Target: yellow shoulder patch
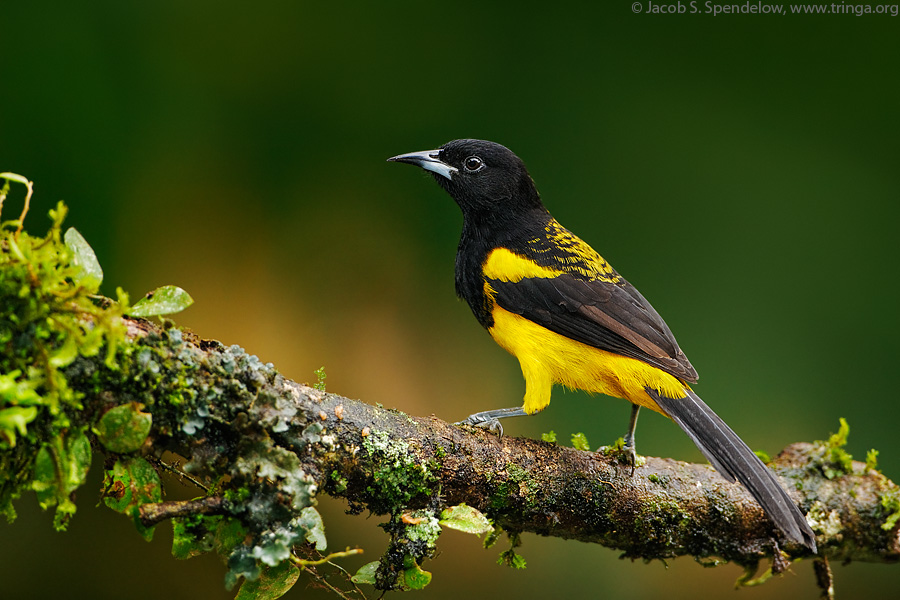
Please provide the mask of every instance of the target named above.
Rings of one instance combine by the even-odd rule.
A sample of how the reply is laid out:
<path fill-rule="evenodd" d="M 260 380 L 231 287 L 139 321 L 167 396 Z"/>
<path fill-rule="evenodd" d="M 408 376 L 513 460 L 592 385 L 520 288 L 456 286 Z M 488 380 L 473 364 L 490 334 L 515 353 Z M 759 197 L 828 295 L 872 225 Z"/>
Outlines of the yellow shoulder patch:
<path fill-rule="evenodd" d="M 543 267 L 526 258 L 520 256 L 505 248 L 496 248 L 490 252 L 483 266 L 483 273 L 486 278 L 515 283 L 527 278 L 552 278 L 561 275 L 563 271 Z"/>
<path fill-rule="evenodd" d="M 553 220 L 545 227 L 545 237 L 528 241 L 528 252 L 541 255 L 541 262 L 554 266 L 543 266 L 528 258 L 503 247 L 496 248 L 490 252 L 482 266 L 483 275 L 489 279 L 515 283 L 527 278 L 553 278 L 567 273 L 592 281 L 602 281 L 615 284 L 620 283 L 621 279 L 608 262 L 586 243 Z"/>

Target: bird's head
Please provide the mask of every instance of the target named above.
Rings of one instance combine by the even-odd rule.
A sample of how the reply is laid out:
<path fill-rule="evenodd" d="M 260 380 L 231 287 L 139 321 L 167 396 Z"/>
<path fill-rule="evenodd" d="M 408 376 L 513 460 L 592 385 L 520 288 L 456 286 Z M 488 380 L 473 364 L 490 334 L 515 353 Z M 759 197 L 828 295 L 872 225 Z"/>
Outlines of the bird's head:
<path fill-rule="evenodd" d="M 523 162 L 514 153 L 504 146 L 493 142 L 473 139 L 459 139 L 447 143 L 437 149 L 398 155 L 387 160 L 412 164 L 431 172 L 435 179 L 453 198 L 460 207 L 465 217 L 512 214 L 537 208 L 543 209 L 537 190 Z"/>

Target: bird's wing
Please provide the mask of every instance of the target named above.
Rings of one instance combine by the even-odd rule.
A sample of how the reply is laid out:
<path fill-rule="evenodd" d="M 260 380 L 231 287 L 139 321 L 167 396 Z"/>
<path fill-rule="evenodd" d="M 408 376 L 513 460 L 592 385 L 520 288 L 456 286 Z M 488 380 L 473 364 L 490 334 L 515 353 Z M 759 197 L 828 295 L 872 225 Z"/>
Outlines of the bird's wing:
<path fill-rule="evenodd" d="M 506 310 L 522 316 L 556 333 L 597 348 L 641 360 L 687 382 L 697 382 L 698 374 L 679 347 L 667 325 L 644 297 L 629 283 L 617 275 L 615 283 L 608 280 L 590 280 L 568 273 L 563 273 L 552 277 L 527 277 L 514 281 L 487 278 L 495 303 Z"/>

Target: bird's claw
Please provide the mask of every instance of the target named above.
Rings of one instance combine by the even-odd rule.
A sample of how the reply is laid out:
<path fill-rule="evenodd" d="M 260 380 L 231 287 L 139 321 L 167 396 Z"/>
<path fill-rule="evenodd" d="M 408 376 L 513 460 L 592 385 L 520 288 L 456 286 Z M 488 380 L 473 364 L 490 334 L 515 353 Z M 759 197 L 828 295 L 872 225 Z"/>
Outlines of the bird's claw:
<path fill-rule="evenodd" d="M 637 455 L 634 442 L 632 440 L 625 443 L 622 447 L 619 461 L 631 467 L 631 475 L 633 477 L 637 462 Z"/>
<path fill-rule="evenodd" d="M 495 434 L 499 437 L 503 437 L 503 428 L 500 422 L 497 418 L 487 417 L 477 414 L 473 414 L 464 420 L 453 424 L 458 425 L 469 425 L 487 430 L 490 432 Z"/>

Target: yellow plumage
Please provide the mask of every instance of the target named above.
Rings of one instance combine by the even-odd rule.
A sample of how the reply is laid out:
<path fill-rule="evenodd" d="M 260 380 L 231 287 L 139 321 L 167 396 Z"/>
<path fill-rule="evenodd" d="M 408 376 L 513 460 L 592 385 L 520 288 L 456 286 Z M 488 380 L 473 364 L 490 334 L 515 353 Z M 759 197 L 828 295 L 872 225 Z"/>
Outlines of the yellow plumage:
<path fill-rule="evenodd" d="M 675 377 L 642 361 L 599 349 L 558 334 L 494 304 L 492 308 L 493 325 L 488 332 L 500 346 L 518 358 L 526 381 L 524 409 L 530 415 L 545 408 L 550 403 L 552 386 L 556 382 L 567 387 L 626 399 L 636 404 L 661 412 L 658 406 L 645 391 L 646 386 L 674 398 L 684 397 L 684 384 Z M 501 246 L 490 252 L 481 270 L 487 279 L 515 283 L 527 278 L 553 279 L 566 271 L 541 266 Z M 580 271 L 592 278 L 614 282 L 618 277 L 606 261 L 589 246 L 557 224 L 553 231 L 556 241 L 567 239 L 571 245 L 580 251 L 579 261 Z M 493 305 L 495 290 L 485 282 L 485 295 Z"/>
<path fill-rule="evenodd" d="M 482 272 L 485 277 L 514 283 L 528 277 L 553 278 L 567 272 L 577 274 L 589 280 L 618 283 L 620 279 L 608 262 L 588 245 L 566 230 L 554 220 L 547 227 L 547 231 L 554 243 L 560 245 L 552 247 L 555 251 L 551 258 L 558 262 L 560 268 L 544 267 L 506 248 L 499 247 L 492 250 L 487 257 L 482 267 Z M 539 245 L 540 239 L 531 241 L 534 252 L 541 252 Z M 565 254 L 559 251 L 560 247 L 565 248 Z"/>
<path fill-rule="evenodd" d="M 530 415 L 545 408 L 550 403 L 552 384 L 558 383 L 570 388 L 622 398 L 662 413 L 656 402 L 645 391 L 646 386 L 672 398 L 685 397 L 685 385 L 675 377 L 641 361 L 595 348 L 555 333 L 527 319 L 495 306 L 493 310 L 494 324 L 488 331 L 497 344 L 518 358 L 526 381 L 524 409 Z"/>

